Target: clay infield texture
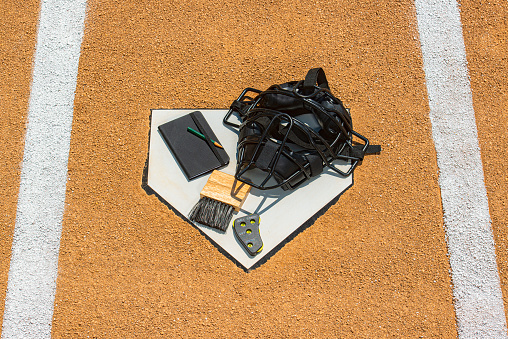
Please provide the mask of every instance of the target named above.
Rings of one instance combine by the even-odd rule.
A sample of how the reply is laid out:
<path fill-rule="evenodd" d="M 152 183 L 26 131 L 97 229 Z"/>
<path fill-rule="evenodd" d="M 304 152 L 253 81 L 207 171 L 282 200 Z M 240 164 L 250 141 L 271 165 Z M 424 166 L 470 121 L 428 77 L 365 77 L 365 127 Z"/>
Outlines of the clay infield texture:
<path fill-rule="evenodd" d="M 19 181 L 20 169 L 23 156 L 24 136 L 25 125 L 27 116 L 33 58 L 34 54 L 39 6 L 39 1 L 29 1 L 23 2 L 5 1 L 0 8 L 0 112 L 0 144 L 2 149 L 0 160 L 0 181 L 2 185 L 0 192 L 0 208 L 2 212 L 0 216 L 0 295 L 4 301 L 5 297 L 10 260 L 12 238 L 15 224 L 17 196 L 19 189 Z M 0 302 L 0 313 L 3 314 L 4 302 Z"/>
<path fill-rule="evenodd" d="M 54 338 L 200 338 L 350 338 L 417 337 L 455 338 L 457 333 L 436 160 L 414 3 L 410 1 L 338 2 L 320 1 L 251 2 L 243 1 L 88 1 L 75 98 L 66 196 L 52 332 Z M 380 155 L 368 156 L 355 172 L 354 185 L 328 211 L 255 270 L 248 273 L 224 255 L 201 234 L 142 188 L 142 175 L 147 158 L 150 108 L 227 108 L 246 86 L 264 89 L 273 84 L 300 79 L 313 67 L 324 67 L 333 93 L 350 108 L 356 130 L 384 148 Z M 507 210 L 508 78 L 508 3 L 501 1 L 460 1 L 460 8 L 475 112 L 505 309 L 508 293 Z M 36 1 L 5 1 L 0 10 L 0 130 L 2 194 L 0 224 L 0 295 L 5 299 L 18 190 L 39 5 Z"/>

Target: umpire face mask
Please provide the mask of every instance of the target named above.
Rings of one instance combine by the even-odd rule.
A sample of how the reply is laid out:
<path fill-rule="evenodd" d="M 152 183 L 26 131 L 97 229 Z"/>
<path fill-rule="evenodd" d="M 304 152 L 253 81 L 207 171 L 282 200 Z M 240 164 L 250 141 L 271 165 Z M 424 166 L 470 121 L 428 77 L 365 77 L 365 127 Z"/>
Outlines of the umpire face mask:
<path fill-rule="evenodd" d="M 224 124 L 240 129 L 237 148 L 237 158 L 236 179 L 259 189 L 270 189 L 280 187 L 285 190 L 294 189 L 307 180 L 321 173 L 325 166 L 343 176 L 349 176 L 361 161 L 369 146 L 368 139 L 353 131 L 352 122 L 349 112 L 343 105 L 341 101 L 331 94 L 324 71 L 320 68 L 310 69 L 304 81 L 294 81 L 271 86 L 263 92 L 249 87 L 243 91 L 238 99 L 234 101 L 224 119 Z M 241 125 L 234 124 L 228 120 L 234 112 L 240 117 Z M 336 160 L 343 160 L 339 163 L 347 164 L 347 170 L 338 169 Z"/>

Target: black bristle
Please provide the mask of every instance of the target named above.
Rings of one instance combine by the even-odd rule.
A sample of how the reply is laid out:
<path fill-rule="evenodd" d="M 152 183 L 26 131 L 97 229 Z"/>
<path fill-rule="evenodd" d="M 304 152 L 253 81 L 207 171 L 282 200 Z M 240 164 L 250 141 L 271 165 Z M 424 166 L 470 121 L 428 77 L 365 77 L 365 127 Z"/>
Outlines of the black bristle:
<path fill-rule="evenodd" d="M 190 213 L 189 218 L 192 221 L 194 221 L 204 225 L 224 231 L 226 230 L 231 220 L 234 211 L 233 207 L 229 205 L 216 200 L 211 199 L 203 196 L 193 208 Z"/>

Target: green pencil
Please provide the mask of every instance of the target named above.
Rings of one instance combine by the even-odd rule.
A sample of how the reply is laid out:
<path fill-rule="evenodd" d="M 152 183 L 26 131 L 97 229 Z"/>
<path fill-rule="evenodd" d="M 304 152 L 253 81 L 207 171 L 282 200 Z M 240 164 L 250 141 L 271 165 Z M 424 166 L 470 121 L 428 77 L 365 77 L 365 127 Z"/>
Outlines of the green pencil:
<path fill-rule="evenodd" d="M 199 137 L 204 140 L 206 140 L 206 137 L 204 135 L 197 131 L 189 127 L 188 126 L 187 131 L 188 131 L 193 134 Z M 211 142 L 216 146 L 220 148 L 223 148 L 219 143 L 215 141 L 210 139 Z"/>

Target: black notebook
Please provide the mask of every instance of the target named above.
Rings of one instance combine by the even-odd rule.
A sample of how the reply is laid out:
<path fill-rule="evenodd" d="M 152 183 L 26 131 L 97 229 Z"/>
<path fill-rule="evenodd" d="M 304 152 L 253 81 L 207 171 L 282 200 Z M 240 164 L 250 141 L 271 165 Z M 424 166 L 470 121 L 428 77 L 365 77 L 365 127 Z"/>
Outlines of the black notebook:
<path fill-rule="evenodd" d="M 196 111 L 161 125 L 158 127 L 159 131 L 188 180 L 191 180 L 228 164 L 230 159 L 224 149 L 220 148 L 205 140 L 189 132 L 187 129 L 189 127 L 215 141 L 220 144 L 220 142 L 212 130 L 201 112 Z"/>

